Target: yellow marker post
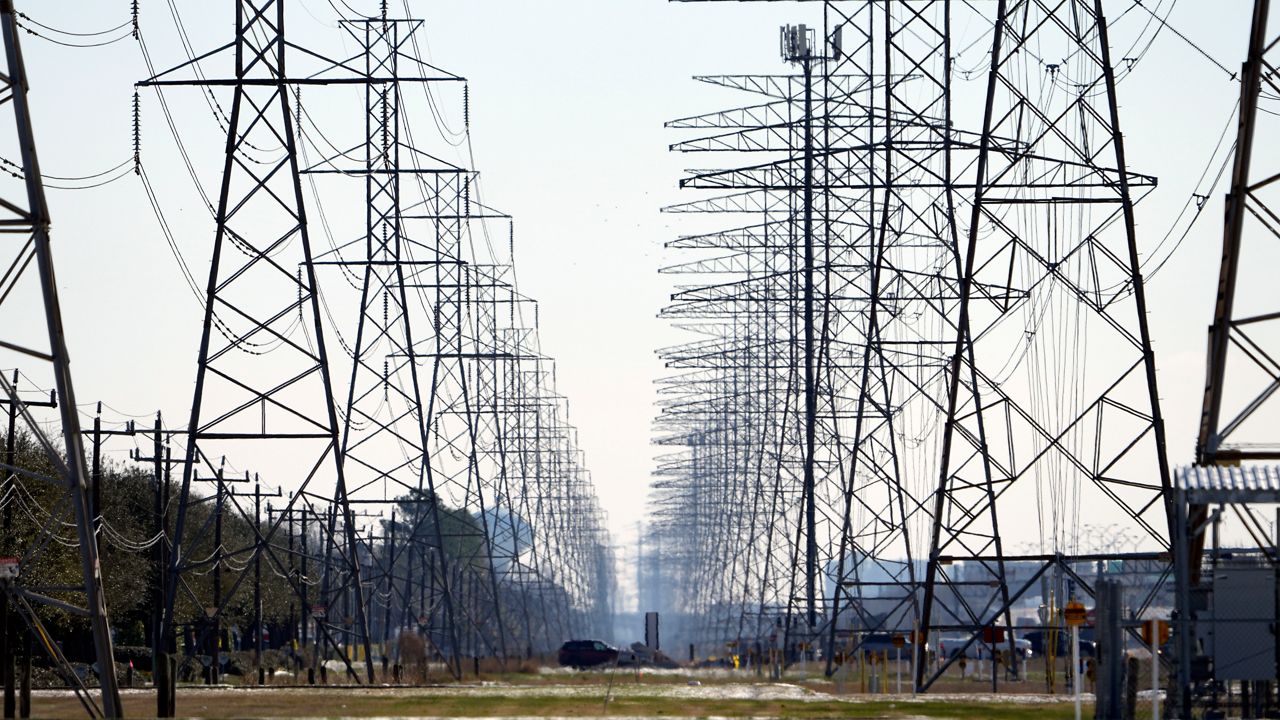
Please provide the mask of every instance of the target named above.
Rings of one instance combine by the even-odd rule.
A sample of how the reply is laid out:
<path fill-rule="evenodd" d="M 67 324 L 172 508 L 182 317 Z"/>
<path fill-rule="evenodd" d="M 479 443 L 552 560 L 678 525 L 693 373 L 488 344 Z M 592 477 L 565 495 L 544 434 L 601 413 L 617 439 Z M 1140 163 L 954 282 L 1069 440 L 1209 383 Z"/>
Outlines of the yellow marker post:
<path fill-rule="evenodd" d="M 892 638 L 892 643 L 895 649 L 896 685 L 896 694 L 902 694 L 901 651 L 906 641 L 905 636 L 900 633 L 895 633 Z"/>

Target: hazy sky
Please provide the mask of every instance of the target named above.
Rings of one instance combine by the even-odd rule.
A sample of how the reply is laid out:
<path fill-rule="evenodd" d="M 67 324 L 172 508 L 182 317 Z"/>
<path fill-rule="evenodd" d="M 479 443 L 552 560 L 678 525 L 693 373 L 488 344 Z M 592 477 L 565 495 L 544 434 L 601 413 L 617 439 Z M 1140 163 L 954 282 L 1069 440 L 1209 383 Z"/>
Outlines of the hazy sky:
<path fill-rule="evenodd" d="M 671 118 L 753 102 L 750 98 L 690 81 L 692 74 L 786 71 L 777 56 L 777 30 L 782 23 L 817 21 L 820 3 L 668 3 L 663 0 L 410 0 L 415 15 L 425 19 L 432 60 L 470 79 L 472 136 L 488 202 L 517 217 L 516 259 L 523 290 L 541 301 L 542 346 L 559 361 L 559 387 L 572 401 L 572 416 L 618 543 L 626 540 L 643 515 L 652 457 L 653 381 L 664 372 L 653 350 L 679 338 L 654 317 L 671 291 L 658 267 L 678 259 L 661 248 L 680 229 L 680 218 L 660 215 L 659 207 L 683 199 L 675 185 L 686 160 L 665 150 L 681 136 L 661 126 Z M 199 308 L 181 281 L 136 180 L 130 177 L 103 189 L 76 192 L 50 190 L 56 258 L 79 398 L 145 417 L 162 407 L 176 422 L 188 414 L 200 326 Z M 1193 192 L 1234 107 L 1239 85 L 1173 33 L 1165 31 L 1118 87 L 1132 169 L 1159 176 L 1160 188 L 1139 207 L 1140 242 L 1149 251 L 1157 246 Z M 39 143 L 46 175 L 85 176 L 130 156 L 132 83 L 146 74 L 135 43 L 128 41 L 101 49 L 69 49 L 24 35 Z M 1191 459 L 1203 379 L 1205 334 L 1212 312 L 1224 187 L 1219 185 L 1194 232 L 1151 281 L 1149 297 L 1172 460 L 1179 465 Z M 144 97 L 143 154 L 154 181 L 166 187 L 181 244 L 201 284 L 206 278 L 212 227 L 175 158 L 155 100 Z M 1251 1 L 1181 0 L 1168 21 L 1214 58 L 1234 71 L 1243 59 Z M 128 18 L 127 0 L 19 0 L 19 9 L 42 23 L 73 31 L 103 30 Z M 197 53 L 230 39 L 228 0 L 177 0 Z M 165 0 L 141 0 L 144 34 L 159 67 L 183 60 Z M 222 138 L 207 112 L 182 129 L 208 186 L 216 181 Z M 332 41 L 334 13 L 327 0 L 290 0 L 290 33 Z M 1112 30 L 1118 58 L 1150 17 L 1128 0 L 1107 1 L 1109 15 L 1132 9 Z M 980 78 L 958 86 L 957 93 L 981 94 Z M 979 47 L 963 58 L 960 65 L 981 63 Z M 378 3 L 362 0 L 351 5 L 371 13 Z M 1147 0 L 1163 16 L 1172 4 Z M 461 124 L 461 108 L 451 108 L 451 123 Z"/>

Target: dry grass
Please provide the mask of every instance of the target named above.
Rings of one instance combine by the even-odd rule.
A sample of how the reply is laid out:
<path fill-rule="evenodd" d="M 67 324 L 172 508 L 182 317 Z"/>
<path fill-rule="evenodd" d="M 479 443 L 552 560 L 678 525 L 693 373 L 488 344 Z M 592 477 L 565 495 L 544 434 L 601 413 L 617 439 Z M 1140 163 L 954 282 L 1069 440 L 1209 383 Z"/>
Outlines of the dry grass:
<path fill-rule="evenodd" d="M 678 688 L 661 689 L 661 683 L 616 685 L 606 711 L 605 700 L 606 686 L 597 675 L 593 688 L 590 683 L 547 685 L 545 693 L 525 687 L 486 686 L 423 688 L 288 688 L 232 689 L 184 688 L 178 692 L 178 716 L 183 718 L 388 717 L 698 717 L 883 718 L 887 719 L 934 718 L 1009 720 L 1020 718 L 1054 719 L 1072 717 L 1071 706 L 1063 703 L 1022 703 L 977 699 L 937 698 L 841 697 L 804 691 L 796 686 L 725 686 L 724 690 L 759 689 L 760 697 L 747 699 L 727 691 L 727 697 L 716 697 L 717 686 L 702 687 L 692 698 Z M 33 715 L 40 718 L 79 718 L 85 714 L 75 699 L 64 693 L 39 693 L 33 700 Z M 154 717 L 154 695 L 145 691 L 127 691 L 124 700 L 127 717 Z"/>

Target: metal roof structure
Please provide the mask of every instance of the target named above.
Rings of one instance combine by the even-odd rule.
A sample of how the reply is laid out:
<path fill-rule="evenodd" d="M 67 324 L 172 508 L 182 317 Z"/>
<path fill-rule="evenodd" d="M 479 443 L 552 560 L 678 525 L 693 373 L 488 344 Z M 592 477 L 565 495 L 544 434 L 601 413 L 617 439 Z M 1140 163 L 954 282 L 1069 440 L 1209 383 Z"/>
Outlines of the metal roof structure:
<path fill-rule="evenodd" d="M 1238 467 L 1214 466 L 1189 466 L 1178 469 L 1175 475 L 1175 488 L 1187 494 L 1187 500 L 1193 503 L 1280 503 L 1280 466 L 1260 466 Z"/>

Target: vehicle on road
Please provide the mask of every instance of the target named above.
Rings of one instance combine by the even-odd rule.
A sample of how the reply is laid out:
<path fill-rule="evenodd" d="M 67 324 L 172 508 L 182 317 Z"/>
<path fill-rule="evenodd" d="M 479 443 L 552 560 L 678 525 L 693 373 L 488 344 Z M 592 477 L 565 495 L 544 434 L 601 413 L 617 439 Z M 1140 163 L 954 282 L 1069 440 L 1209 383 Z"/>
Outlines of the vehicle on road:
<path fill-rule="evenodd" d="M 882 654 L 887 653 L 892 656 L 900 650 L 893 643 L 894 633 L 870 633 L 862 637 L 858 645 L 859 649 L 866 653 Z M 912 650 L 910 639 L 903 633 L 903 645 L 900 649 L 903 658 L 910 657 Z"/>
<path fill-rule="evenodd" d="M 572 667 L 578 670 L 615 663 L 619 658 L 619 650 L 603 642 L 595 640 L 570 640 L 562 645 L 558 653 L 558 661 L 561 666 Z"/>
<path fill-rule="evenodd" d="M 950 658 L 963 652 L 966 659 L 991 659 L 991 646 L 980 639 L 975 640 L 967 645 L 970 636 L 950 636 L 940 638 L 938 645 L 940 656 L 944 658 Z M 1035 645 L 1025 638 L 1014 638 L 1014 649 L 1024 658 L 1032 657 Z M 996 644 L 995 651 L 1001 654 L 1008 651 L 1008 639 Z"/>
<path fill-rule="evenodd" d="M 1024 639 L 1030 642 L 1034 655 L 1044 657 L 1049 651 L 1048 642 L 1050 633 L 1054 633 L 1054 654 L 1058 657 L 1070 657 L 1070 633 L 1066 631 L 1033 630 L 1022 633 Z M 1095 657 L 1096 644 L 1093 640 L 1082 637 L 1079 642 L 1080 649 L 1079 653 L 1081 658 Z"/>

